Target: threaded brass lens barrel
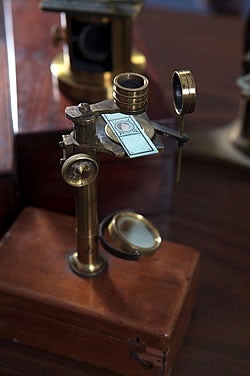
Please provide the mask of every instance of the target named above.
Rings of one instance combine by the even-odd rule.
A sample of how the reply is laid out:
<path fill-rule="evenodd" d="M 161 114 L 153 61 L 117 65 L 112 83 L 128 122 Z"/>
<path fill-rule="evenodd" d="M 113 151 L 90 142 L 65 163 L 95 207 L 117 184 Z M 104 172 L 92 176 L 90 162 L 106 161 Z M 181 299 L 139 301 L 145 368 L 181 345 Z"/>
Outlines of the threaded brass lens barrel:
<path fill-rule="evenodd" d="M 178 115 L 184 115 L 188 113 L 192 113 L 194 111 L 196 102 L 196 88 L 194 80 L 192 73 L 188 70 L 180 70 L 174 72 L 172 77 L 173 93 L 173 101 L 175 110 Z"/>
<path fill-rule="evenodd" d="M 139 114 L 145 111 L 147 106 L 148 100 L 148 88 L 149 82 L 147 78 L 141 74 L 133 73 L 127 72 L 129 73 L 122 73 L 116 76 L 115 77 L 113 83 L 113 97 L 116 104 L 121 110 L 121 112 L 131 114 Z"/>

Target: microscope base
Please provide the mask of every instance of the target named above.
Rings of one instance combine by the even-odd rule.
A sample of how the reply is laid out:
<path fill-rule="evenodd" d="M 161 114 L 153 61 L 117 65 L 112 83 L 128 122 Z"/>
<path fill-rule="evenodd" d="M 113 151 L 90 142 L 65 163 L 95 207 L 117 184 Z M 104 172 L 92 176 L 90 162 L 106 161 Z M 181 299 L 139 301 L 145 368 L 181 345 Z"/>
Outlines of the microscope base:
<path fill-rule="evenodd" d="M 137 262 L 125 261 L 108 255 L 110 269 L 94 278 L 84 279 L 73 273 L 68 264 L 68 257 L 75 243 L 75 218 L 33 208 L 25 208 L 12 227 L 2 240 L 0 246 L 0 298 L 1 314 L 0 339 L 13 342 L 22 350 L 24 345 L 36 351 L 53 354 L 56 359 L 54 375 L 60 370 L 62 358 L 81 362 L 122 375 L 168 375 L 172 368 L 175 357 L 182 342 L 187 325 L 190 320 L 193 306 L 196 299 L 198 283 L 199 255 L 194 249 L 172 243 L 164 243 L 159 251 L 153 256 Z M 17 370 L 31 375 L 35 360 L 33 356 L 27 369 Z M 8 364 L 3 359 L 0 366 L 8 368 Z M 14 371 L 15 363 L 14 359 L 10 367 Z"/>

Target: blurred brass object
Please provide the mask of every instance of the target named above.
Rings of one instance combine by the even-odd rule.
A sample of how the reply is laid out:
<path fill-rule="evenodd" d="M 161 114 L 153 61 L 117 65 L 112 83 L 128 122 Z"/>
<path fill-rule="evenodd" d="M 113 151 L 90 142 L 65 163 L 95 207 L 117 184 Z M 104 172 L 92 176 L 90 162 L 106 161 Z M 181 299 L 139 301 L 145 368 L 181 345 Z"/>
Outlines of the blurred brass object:
<path fill-rule="evenodd" d="M 220 125 L 217 129 L 208 131 L 201 131 L 193 132 L 191 141 L 187 146 L 186 152 L 191 155 L 196 157 L 217 160 L 238 167 L 245 169 L 250 169 L 250 21 L 249 12 L 245 18 L 245 26 L 242 38 L 242 74 L 236 81 L 237 86 L 240 88 L 240 99 L 238 115 L 235 120 L 228 124 Z"/>
<path fill-rule="evenodd" d="M 62 52 L 53 59 L 51 66 L 51 72 L 61 91 L 65 93 L 70 98 L 78 102 L 83 100 L 91 103 L 105 99 L 111 99 L 113 78 L 119 73 L 125 71 L 132 71 L 140 73 L 144 72 L 146 64 L 146 58 L 140 53 L 132 48 L 132 19 L 142 10 L 143 0 L 94 0 L 90 2 L 85 0 L 79 1 L 73 0 L 69 1 L 61 0 L 45 0 L 41 2 L 41 9 L 48 11 L 56 11 L 61 12 L 61 32 L 59 27 L 53 27 L 52 38 L 54 44 L 58 45 L 60 41 L 64 44 Z"/>
<path fill-rule="evenodd" d="M 238 129 L 231 133 L 231 140 L 234 142 L 235 146 L 245 154 L 249 156 L 249 164 L 250 162 L 250 75 L 249 73 L 242 76 L 237 79 L 237 84 L 241 90 L 241 97 L 239 113 L 238 124 Z"/>
<path fill-rule="evenodd" d="M 78 102 L 83 99 L 90 103 L 107 99 L 111 99 L 113 94 L 113 79 L 116 73 L 107 71 L 103 72 L 83 72 L 79 75 L 73 73 L 70 67 L 69 55 L 65 52 L 62 52 L 53 59 L 50 67 L 52 75 L 56 81 L 60 90 L 70 98 Z M 144 55 L 137 50 L 132 50 L 131 54 L 131 58 L 128 64 L 127 69 L 140 73 L 144 72 L 146 68 L 146 59 Z M 122 69 L 117 68 L 117 73 Z"/>
<path fill-rule="evenodd" d="M 192 134 L 191 142 L 187 145 L 186 152 L 197 157 L 211 159 L 215 159 L 232 164 L 241 168 L 250 168 L 250 74 L 241 76 L 237 81 L 237 85 L 241 88 L 240 107 L 238 116 L 236 120 L 229 124 L 208 132 L 200 131 Z"/>

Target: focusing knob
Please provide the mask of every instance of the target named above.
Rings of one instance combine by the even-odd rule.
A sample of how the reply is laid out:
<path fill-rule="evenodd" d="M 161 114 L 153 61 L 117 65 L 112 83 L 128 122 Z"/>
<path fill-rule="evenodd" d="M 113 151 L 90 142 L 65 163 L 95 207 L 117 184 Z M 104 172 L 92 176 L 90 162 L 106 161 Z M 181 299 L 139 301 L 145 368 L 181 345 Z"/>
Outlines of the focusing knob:
<path fill-rule="evenodd" d="M 74 187 L 82 187 L 89 184 L 95 180 L 98 174 L 98 165 L 96 161 L 88 155 L 82 153 L 73 155 L 67 159 L 64 163 L 62 167 L 62 175 L 65 182 Z"/>

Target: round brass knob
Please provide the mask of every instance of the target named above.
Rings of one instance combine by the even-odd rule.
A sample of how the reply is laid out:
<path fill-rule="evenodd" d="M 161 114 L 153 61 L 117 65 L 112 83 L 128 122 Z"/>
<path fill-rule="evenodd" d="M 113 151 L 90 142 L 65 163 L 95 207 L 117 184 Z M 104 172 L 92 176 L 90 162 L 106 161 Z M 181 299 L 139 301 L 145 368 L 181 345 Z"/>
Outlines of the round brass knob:
<path fill-rule="evenodd" d="M 95 180 L 98 174 L 98 170 L 99 170 L 97 162 L 92 158 L 86 154 L 81 153 L 73 155 L 67 159 L 64 163 L 62 167 L 62 174 L 63 178 L 70 186 L 77 187 L 82 187 L 89 184 Z"/>

